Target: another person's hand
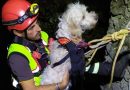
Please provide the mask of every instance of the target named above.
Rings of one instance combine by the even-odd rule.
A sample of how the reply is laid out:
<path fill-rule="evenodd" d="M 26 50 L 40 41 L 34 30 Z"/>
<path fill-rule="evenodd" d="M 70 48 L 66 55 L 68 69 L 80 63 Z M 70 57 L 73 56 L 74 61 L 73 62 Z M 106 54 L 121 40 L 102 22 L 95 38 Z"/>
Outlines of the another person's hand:
<path fill-rule="evenodd" d="M 84 41 L 80 41 L 77 45 L 78 48 L 87 48 L 91 45 L 90 44 Z"/>

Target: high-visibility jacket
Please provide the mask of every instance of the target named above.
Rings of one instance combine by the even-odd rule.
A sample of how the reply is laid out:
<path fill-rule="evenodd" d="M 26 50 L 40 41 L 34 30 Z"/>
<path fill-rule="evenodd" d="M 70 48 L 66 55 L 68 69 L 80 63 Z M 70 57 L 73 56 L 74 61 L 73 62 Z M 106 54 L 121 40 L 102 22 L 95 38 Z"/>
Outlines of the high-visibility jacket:
<path fill-rule="evenodd" d="M 15 43 L 12 43 L 9 48 L 8 51 L 8 58 L 9 56 L 10 55 L 15 52 L 21 53 L 23 55 L 28 59 L 30 68 L 32 72 L 34 75 L 34 77 L 35 85 L 38 86 L 40 85 L 40 79 L 41 81 L 40 75 L 36 76 L 39 72 L 40 74 L 40 67 L 38 63 L 32 56 L 31 50 L 29 50 L 29 48 L 23 45 Z M 41 30 L 41 35 L 42 41 L 45 46 L 48 44 L 48 34 L 42 31 Z M 46 47 L 45 49 L 49 55 L 49 51 Z"/>

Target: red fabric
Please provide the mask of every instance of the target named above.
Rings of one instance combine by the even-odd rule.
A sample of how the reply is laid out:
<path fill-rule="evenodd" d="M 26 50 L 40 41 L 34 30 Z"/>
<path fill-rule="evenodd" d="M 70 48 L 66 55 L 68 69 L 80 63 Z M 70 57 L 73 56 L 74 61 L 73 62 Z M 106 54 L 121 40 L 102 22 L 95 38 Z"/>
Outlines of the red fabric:
<path fill-rule="evenodd" d="M 38 61 L 41 57 L 41 54 L 35 51 L 33 51 L 32 55 L 34 59 L 38 59 Z"/>
<path fill-rule="evenodd" d="M 42 55 L 36 51 L 33 51 L 32 56 L 38 65 L 41 71 L 41 66 L 38 61 L 41 57 Z"/>
<path fill-rule="evenodd" d="M 59 37 L 58 42 L 62 45 L 64 45 L 70 42 L 70 40 L 64 37 L 60 38 Z"/>

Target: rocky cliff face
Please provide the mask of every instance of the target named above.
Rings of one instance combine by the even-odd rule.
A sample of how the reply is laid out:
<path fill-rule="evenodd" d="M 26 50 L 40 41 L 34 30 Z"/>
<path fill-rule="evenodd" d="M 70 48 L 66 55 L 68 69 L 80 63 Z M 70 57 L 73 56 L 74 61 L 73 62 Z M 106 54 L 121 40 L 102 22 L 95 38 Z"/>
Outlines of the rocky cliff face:
<path fill-rule="evenodd" d="M 127 24 L 130 20 L 130 0 L 112 0 L 111 3 L 110 7 L 111 17 L 109 23 L 110 24 L 109 27 L 108 32 L 111 32 L 119 30 L 122 28 L 125 28 Z"/>
<path fill-rule="evenodd" d="M 130 24 L 128 24 L 130 21 L 130 0 L 112 0 L 110 6 L 110 10 L 111 16 L 109 20 L 109 26 L 107 32 L 107 34 L 115 32 L 120 30 L 123 29 L 130 27 Z M 127 50 L 130 49 L 130 35 L 128 35 L 123 46 L 125 50 L 126 48 Z M 116 42 L 111 45 L 111 49 L 117 48 L 115 49 L 115 53 L 118 47 L 118 44 L 120 43 Z M 111 54 L 111 50 L 109 50 L 110 52 Z"/>
<path fill-rule="evenodd" d="M 130 27 L 130 25 L 128 25 L 128 24 L 130 20 L 130 0 L 112 0 L 110 6 L 110 10 L 111 16 L 109 20 L 109 26 L 107 31 L 107 35 L 108 33 L 112 33 L 121 30 L 119 29 L 124 29 Z M 126 67 L 125 75 L 124 77 L 121 81 L 115 82 L 113 83 L 111 88 L 109 88 L 106 86 L 101 89 L 106 90 L 130 90 L 130 68 L 129 65 L 127 69 Z M 114 57 L 116 52 L 118 48 L 119 42 L 114 42 L 114 43 L 107 45 L 107 49 L 109 52 L 109 54 L 113 57 Z M 126 39 L 122 49 L 121 51 L 125 51 L 130 50 L 130 35 L 128 35 Z M 121 55 L 124 52 L 120 52 Z"/>

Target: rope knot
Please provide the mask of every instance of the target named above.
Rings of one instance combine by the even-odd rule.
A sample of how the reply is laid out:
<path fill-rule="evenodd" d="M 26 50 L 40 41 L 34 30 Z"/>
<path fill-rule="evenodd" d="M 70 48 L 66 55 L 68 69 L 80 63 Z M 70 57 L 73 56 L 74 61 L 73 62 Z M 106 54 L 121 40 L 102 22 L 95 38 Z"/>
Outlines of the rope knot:
<path fill-rule="evenodd" d="M 115 32 L 111 35 L 112 39 L 111 37 L 112 41 L 116 41 L 119 40 L 118 35 L 117 37 L 118 32 Z"/>
<path fill-rule="evenodd" d="M 121 31 L 115 32 L 112 34 L 111 35 L 112 39 L 111 37 L 112 41 L 116 41 L 122 39 L 124 35 L 128 35 L 129 31 L 130 30 L 124 29 L 119 30 Z"/>

